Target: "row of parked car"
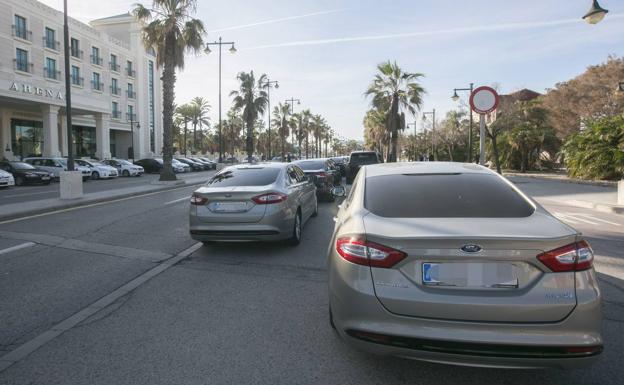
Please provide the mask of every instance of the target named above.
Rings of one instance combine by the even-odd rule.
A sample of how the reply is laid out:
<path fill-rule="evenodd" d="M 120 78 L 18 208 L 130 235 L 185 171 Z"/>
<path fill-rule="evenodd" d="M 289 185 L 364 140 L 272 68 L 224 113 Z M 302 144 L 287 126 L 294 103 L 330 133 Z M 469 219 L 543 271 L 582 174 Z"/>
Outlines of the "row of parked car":
<path fill-rule="evenodd" d="M 172 160 L 172 165 L 174 172 L 179 173 L 197 171 L 216 170 L 217 163 L 205 157 L 174 157 Z M 147 173 L 158 173 L 162 170 L 164 163 L 162 158 L 146 158 L 135 161 L 135 164 L 142 166 Z"/>

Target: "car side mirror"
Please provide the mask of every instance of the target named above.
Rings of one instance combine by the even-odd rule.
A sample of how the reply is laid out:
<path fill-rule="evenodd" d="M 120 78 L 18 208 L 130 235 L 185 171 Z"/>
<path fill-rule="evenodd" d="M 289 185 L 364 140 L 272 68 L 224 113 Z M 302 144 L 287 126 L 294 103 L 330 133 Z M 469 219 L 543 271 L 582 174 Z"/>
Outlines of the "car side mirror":
<path fill-rule="evenodd" d="M 330 190 L 332 195 L 335 197 L 345 197 L 346 195 L 346 190 L 344 186 L 335 186 Z"/>

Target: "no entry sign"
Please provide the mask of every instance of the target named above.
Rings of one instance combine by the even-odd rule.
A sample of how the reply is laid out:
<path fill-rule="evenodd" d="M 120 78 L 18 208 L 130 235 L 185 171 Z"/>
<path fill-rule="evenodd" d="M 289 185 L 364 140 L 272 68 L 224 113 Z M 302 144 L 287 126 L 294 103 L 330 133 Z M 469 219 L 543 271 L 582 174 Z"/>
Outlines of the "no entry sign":
<path fill-rule="evenodd" d="M 493 88 L 485 86 L 482 86 L 475 89 L 472 93 L 470 97 L 470 105 L 473 111 L 479 114 L 487 114 L 495 110 L 499 103 L 499 96 Z"/>

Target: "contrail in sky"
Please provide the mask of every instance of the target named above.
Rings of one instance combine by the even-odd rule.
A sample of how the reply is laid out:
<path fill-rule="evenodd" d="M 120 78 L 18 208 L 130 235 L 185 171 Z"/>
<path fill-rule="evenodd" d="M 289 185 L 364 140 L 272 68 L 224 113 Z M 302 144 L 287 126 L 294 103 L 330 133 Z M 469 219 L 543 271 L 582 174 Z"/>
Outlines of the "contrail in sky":
<path fill-rule="evenodd" d="M 482 26 L 423 31 L 404 33 L 377 35 L 348 37 L 312 40 L 308 40 L 271 44 L 245 48 L 244 50 L 264 49 L 268 48 L 289 47 L 331 44 L 349 42 L 368 41 L 425 36 L 465 33 L 485 32 L 524 29 L 557 26 L 583 23 L 582 19 L 564 19 L 562 20 L 512 23 L 502 24 L 495 24 Z M 624 13 L 609 15 L 609 19 L 624 18 Z"/>
<path fill-rule="evenodd" d="M 248 28 L 262 25 L 271 24 L 310 17 L 328 14 L 340 12 L 345 9 L 335 9 L 333 10 L 321 11 L 302 15 L 298 15 L 269 20 L 262 21 L 253 23 L 234 26 L 208 31 L 208 33 L 214 33 L 218 32 L 234 30 Z"/>

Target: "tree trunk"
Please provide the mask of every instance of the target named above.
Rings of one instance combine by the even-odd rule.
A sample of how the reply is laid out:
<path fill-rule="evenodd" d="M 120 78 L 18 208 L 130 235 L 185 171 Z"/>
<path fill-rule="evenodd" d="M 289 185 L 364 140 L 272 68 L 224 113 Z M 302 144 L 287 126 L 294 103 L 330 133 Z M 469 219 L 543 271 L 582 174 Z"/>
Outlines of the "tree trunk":
<path fill-rule="evenodd" d="M 285 134 L 285 127 L 282 126 L 281 131 L 281 154 L 282 162 L 284 161 L 285 155 L 285 139 L 286 141 Z"/>
<path fill-rule="evenodd" d="M 306 159 L 308 158 L 309 152 L 309 137 L 306 133 L 305 142 L 305 149 Z"/>
<path fill-rule="evenodd" d="M 176 78 L 175 71 L 175 34 L 170 34 L 166 36 L 165 47 L 165 58 L 162 78 L 163 96 L 163 168 L 160 175 L 159 181 L 173 181 L 177 179 L 172 167 L 173 148 L 172 143 L 173 126 L 174 90 Z"/>
<path fill-rule="evenodd" d="M 194 122 L 193 125 L 193 152 L 196 153 L 197 153 L 197 123 Z"/>
<path fill-rule="evenodd" d="M 248 162 L 251 163 L 252 158 L 253 154 L 253 123 L 254 121 L 255 120 L 251 119 L 246 122 L 247 126 L 247 127 L 246 149 Z"/>
<path fill-rule="evenodd" d="M 392 101 L 390 116 L 391 122 L 390 120 L 391 138 L 391 147 L 390 158 L 389 162 L 396 162 L 397 160 L 398 133 L 398 123 L 399 119 L 398 110 L 398 95 L 394 95 Z"/>

